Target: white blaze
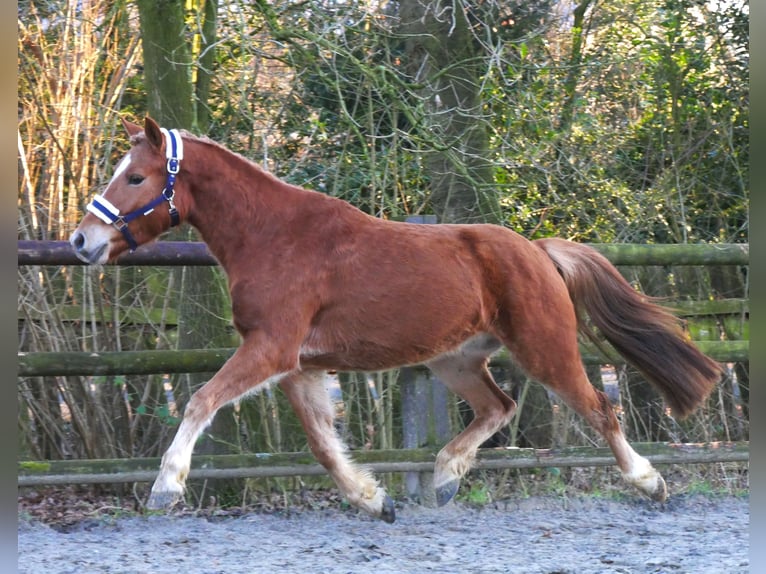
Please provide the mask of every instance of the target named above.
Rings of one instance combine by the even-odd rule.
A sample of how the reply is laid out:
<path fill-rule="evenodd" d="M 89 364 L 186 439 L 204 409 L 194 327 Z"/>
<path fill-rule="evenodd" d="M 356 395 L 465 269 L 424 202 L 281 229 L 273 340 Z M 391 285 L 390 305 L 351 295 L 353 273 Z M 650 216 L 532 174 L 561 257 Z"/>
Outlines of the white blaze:
<path fill-rule="evenodd" d="M 116 180 L 127 168 L 131 161 L 130 153 L 128 153 L 117 166 L 111 179 L 110 184 Z"/>

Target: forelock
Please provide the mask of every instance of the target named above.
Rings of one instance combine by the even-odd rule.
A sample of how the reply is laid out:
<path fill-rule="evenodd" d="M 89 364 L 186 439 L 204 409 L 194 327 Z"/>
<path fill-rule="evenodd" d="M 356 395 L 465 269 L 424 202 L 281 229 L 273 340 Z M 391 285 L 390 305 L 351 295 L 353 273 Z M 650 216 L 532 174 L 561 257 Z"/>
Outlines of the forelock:
<path fill-rule="evenodd" d="M 146 137 L 146 136 L 144 132 L 140 132 L 136 134 L 131 136 L 130 137 L 129 141 L 132 146 L 138 145 L 141 141 L 145 141 Z"/>

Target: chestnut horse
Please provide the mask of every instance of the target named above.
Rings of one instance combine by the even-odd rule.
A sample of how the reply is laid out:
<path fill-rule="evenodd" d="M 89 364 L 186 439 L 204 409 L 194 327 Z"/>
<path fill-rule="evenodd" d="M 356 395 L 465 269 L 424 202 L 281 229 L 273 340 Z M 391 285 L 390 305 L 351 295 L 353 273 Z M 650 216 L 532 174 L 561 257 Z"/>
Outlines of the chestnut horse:
<path fill-rule="evenodd" d="M 96 195 L 70 241 L 80 260 L 100 265 L 159 236 L 171 226 L 185 220 L 196 228 L 228 276 L 234 324 L 242 339 L 241 345 L 215 376 L 191 397 L 171 446 L 164 455 L 147 504 L 154 509 L 169 507 L 182 496 L 196 439 L 222 406 L 275 383 L 281 386 L 304 427 L 311 450 L 351 504 L 388 522 L 395 520 L 392 500 L 368 471 L 353 464 L 333 427 L 333 410 L 322 380 L 326 370 L 376 371 L 423 363 L 450 389 L 470 404 L 475 416 L 468 426 L 439 452 L 435 462 L 434 485 L 440 506 L 453 498 L 481 443 L 509 422 L 517 406 L 494 382 L 487 368 L 488 357 L 504 345 L 527 374 L 554 392 L 600 433 L 611 448 L 625 481 L 656 501 L 666 500 L 666 484 L 658 472 L 627 443 L 606 395 L 589 384 L 578 349 L 578 332 L 591 333 L 586 314 L 608 341 L 656 387 L 676 416 L 687 416 L 706 398 L 720 377 L 720 365 L 701 353 L 688 339 L 674 316 L 634 290 L 605 258 L 592 248 L 559 239 L 530 240 L 497 225 L 416 225 L 373 218 L 344 201 L 282 182 L 241 156 L 209 140 L 182 131 L 162 129 L 149 117 L 143 127 L 123 121 L 132 143 L 102 195 Z"/>

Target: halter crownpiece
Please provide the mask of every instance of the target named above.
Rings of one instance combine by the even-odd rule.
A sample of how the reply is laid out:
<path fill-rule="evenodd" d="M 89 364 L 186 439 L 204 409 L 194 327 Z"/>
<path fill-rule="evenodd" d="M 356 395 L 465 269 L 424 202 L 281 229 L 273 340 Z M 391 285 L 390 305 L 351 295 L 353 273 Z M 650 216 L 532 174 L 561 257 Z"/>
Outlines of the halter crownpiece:
<path fill-rule="evenodd" d="M 94 214 L 105 223 L 112 225 L 120 231 L 128 244 L 131 253 L 137 249 L 138 245 L 128 227 L 128 222 L 150 213 L 164 201 L 168 202 L 171 221 L 171 227 L 179 225 L 180 217 L 173 200 L 174 196 L 174 186 L 177 175 L 180 169 L 180 162 L 183 158 L 183 141 L 178 130 L 161 128 L 166 141 L 167 175 L 166 184 L 160 195 L 142 207 L 124 215 L 120 215 L 120 210 L 101 195 L 95 195 L 92 201 L 87 206 L 87 211 Z"/>

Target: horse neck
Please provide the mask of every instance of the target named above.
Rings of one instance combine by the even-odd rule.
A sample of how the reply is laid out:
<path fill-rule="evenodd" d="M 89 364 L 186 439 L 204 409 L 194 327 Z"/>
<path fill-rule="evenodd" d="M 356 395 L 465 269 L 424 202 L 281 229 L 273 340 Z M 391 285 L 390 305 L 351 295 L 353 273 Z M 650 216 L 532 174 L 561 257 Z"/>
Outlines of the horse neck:
<path fill-rule="evenodd" d="M 227 270 L 238 250 L 257 248 L 259 239 L 271 227 L 278 225 L 289 199 L 292 186 L 278 180 L 249 161 L 215 143 L 195 139 L 188 142 L 185 163 L 188 167 L 190 199 L 187 219 L 198 231 L 210 250 Z"/>

